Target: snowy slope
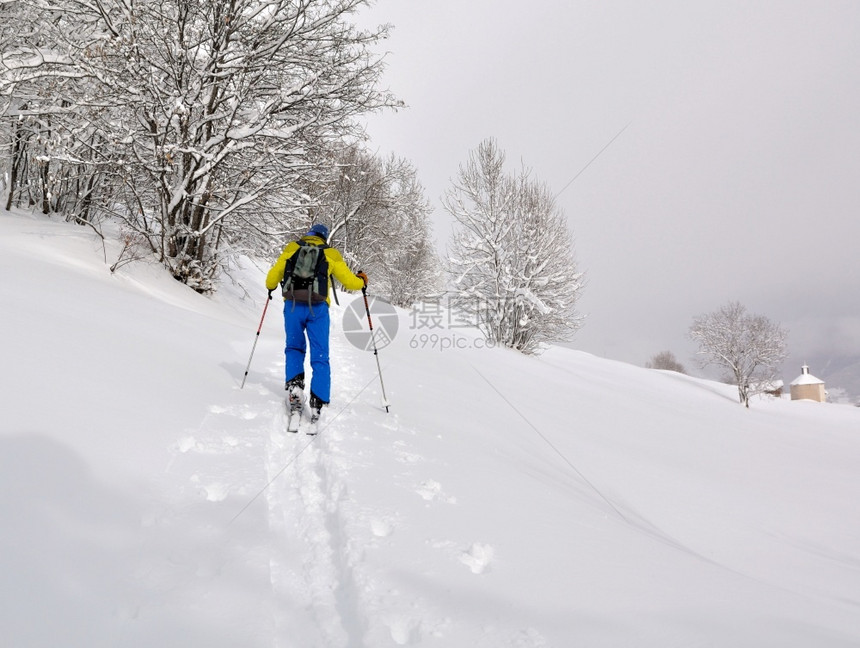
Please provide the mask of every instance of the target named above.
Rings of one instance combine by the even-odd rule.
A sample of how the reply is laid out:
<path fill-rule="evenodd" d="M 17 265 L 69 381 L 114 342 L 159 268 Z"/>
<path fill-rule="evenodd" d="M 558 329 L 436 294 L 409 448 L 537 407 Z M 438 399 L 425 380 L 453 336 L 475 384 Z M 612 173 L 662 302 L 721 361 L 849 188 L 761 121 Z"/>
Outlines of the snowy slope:
<path fill-rule="evenodd" d="M 736 404 L 733 387 L 669 373 L 649 371 L 556 347 L 537 359 L 473 345 L 474 331 L 456 330 L 467 349 L 420 348 L 416 319 L 404 311 L 396 341 L 379 352 L 392 412 L 383 412 L 373 355 L 353 348 L 340 330 L 343 307 L 333 311 L 332 352 L 335 396 L 318 438 L 284 434 L 281 314 L 270 307 L 245 389 L 238 389 L 264 302 L 259 268 L 236 270 L 253 294 L 229 285 L 214 298 L 201 297 L 163 275 L 156 265 L 127 266 L 111 276 L 107 268 L 119 252 L 83 228 L 5 212 L 0 218 L 0 272 L 3 421 L 0 425 L 0 509 L 2 520 L 0 627 L 4 646 L 246 646 L 375 648 L 402 645 L 460 647 L 675 646 L 857 646 L 860 642 L 860 409 L 845 406 L 760 400 L 748 411 Z"/>

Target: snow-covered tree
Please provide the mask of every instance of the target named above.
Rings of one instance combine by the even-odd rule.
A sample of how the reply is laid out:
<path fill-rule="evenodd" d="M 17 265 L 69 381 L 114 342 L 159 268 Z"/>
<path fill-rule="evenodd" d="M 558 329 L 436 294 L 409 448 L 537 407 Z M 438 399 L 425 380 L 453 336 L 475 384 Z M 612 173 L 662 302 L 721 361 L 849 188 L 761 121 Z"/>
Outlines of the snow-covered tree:
<path fill-rule="evenodd" d="M 438 294 L 442 285 L 441 263 L 435 249 L 431 224 L 429 219 L 432 209 L 424 195 L 424 191 L 411 166 L 407 166 L 406 171 L 392 187 L 392 193 L 398 205 L 392 224 L 395 228 L 381 256 L 387 287 L 386 294 L 390 302 L 396 306 L 409 307 L 422 299 Z"/>
<path fill-rule="evenodd" d="M 733 382 L 737 385 L 740 402 L 748 408 L 751 396 L 765 390 L 776 379 L 779 366 L 787 355 L 787 331 L 764 316 L 748 314 L 746 308 L 738 302 L 731 302 L 718 310 L 696 317 L 689 331 L 689 335 L 698 345 L 698 353 L 703 356 L 702 366 L 716 365 L 729 371 Z"/>
<path fill-rule="evenodd" d="M 531 178 L 527 169 L 509 176 L 504 169 L 505 156 L 494 139 L 486 139 L 471 153 L 444 197 L 445 208 L 455 219 L 457 224 L 449 242 L 448 259 L 454 305 L 493 342 L 527 353 L 537 353 L 544 343 L 568 339 L 582 324 L 575 307 L 583 286 L 583 275 L 577 270 L 572 237 L 564 215 L 547 186 Z"/>
<path fill-rule="evenodd" d="M 97 164 L 106 164 L 118 198 L 100 206 L 125 219 L 127 226 L 142 235 L 175 277 L 200 290 L 208 290 L 224 249 L 252 231 L 280 231 L 306 209 L 306 197 L 298 188 L 318 169 L 316 155 L 338 140 L 357 133 L 354 117 L 397 102 L 376 86 L 383 64 L 369 49 L 387 35 L 386 27 L 368 31 L 357 29 L 348 18 L 368 0 L 163 0 L 157 3 L 116 0 L 18 0 L 21 10 L 39 16 L 40 36 L 4 52 L 0 69 L 0 90 L 11 101 L 35 92 L 71 125 L 67 130 L 90 129 L 101 145 L 89 149 Z"/>
<path fill-rule="evenodd" d="M 114 147 L 103 127 L 108 121 L 98 118 L 106 112 L 107 105 L 93 101 L 101 81 L 91 76 L 76 62 L 76 49 L 68 47 L 70 35 L 80 40 L 92 37 L 92 25 L 78 21 L 79 13 L 63 3 L 18 0 L 0 3 L 0 132 L 4 146 L 0 158 L 6 181 L 4 207 L 8 209 L 15 205 L 33 206 L 45 213 L 58 212 L 80 222 L 91 222 L 96 206 L 113 205 L 117 183 L 112 180 L 118 175 L 111 154 Z"/>
<path fill-rule="evenodd" d="M 645 368 L 670 371 L 685 374 L 687 373 L 682 363 L 679 362 L 671 351 L 666 350 L 656 354 L 646 363 Z"/>
<path fill-rule="evenodd" d="M 325 222 L 330 227 L 332 243 L 342 250 L 346 258 L 369 274 L 373 292 L 398 306 L 409 307 L 421 298 L 438 292 L 441 281 L 441 264 L 434 249 L 430 216 L 432 210 L 412 164 L 393 155 L 381 160 L 356 144 L 338 151 L 332 155 L 328 174 L 308 189 L 313 207 L 309 212 L 309 220 Z"/>

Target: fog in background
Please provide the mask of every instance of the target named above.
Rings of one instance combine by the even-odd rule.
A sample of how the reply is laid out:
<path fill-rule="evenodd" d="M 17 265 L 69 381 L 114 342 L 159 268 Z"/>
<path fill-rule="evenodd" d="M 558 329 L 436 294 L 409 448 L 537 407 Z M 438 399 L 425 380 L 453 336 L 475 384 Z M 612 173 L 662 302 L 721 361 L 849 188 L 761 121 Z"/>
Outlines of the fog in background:
<path fill-rule="evenodd" d="M 452 228 L 439 200 L 469 153 L 486 137 L 496 138 L 512 170 L 524 164 L 557 192 L 576 239 L 578 260 L 589 281 L 579 306 L 589 317 L 571 346 L 602 356 L 642 365 L 659 350 L 671 350 L 691 373 L 698 373 L 686 333 L 693 317 L 734 300 L 788 328 L 790 356 L 783 371 L 788 382 L 806 361 L 817 376 L 860 357 L 860 218 L 860 2 L 606 2 L 462 0 L 380 0 L 358 17 L 369 24 L 392 23 L 385 81 L 409 106 L 403 111 L 372 116 L 367 125 L 373 150 L 405 157 L 414 164 L 436 210 L 436 236 L 443 251 Z"/>

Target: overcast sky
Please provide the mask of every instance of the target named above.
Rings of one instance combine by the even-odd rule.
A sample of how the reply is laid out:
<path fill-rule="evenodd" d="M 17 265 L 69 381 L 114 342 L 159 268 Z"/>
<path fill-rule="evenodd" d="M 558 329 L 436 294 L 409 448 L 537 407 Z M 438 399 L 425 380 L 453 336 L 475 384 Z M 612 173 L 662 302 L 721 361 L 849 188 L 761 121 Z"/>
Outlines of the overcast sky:
<path fill-rule="evenodd" d="M 820 354 L 859 355 L 860 343 L 860 1 L 723 1 L 427 0 L 380 0 L 360 18 L 396 27 L 388 41 L 386 83 L 410 107 L 375 117 L 367 123 L 373 147 L 411 160 L 435 208 L 435 232 L 441 248 L 451 235 L 451 222 L 439 200 L 469 152 L 487 137 L 495 137 L 513 169 L 523 163 L 558 192 L 621 130 L 621 135 L 558 197 L 576 239 L 577 258 L 589 281 L 579 307 L 588 317 L 572 346 L 592 353 L 641 365 L 662 349 L 672 350 L 690 369 L 693 347 L 685 336 L 693 317 L 735 300 L 789 328 L 790 357 L 786 379 L 794 378 L 794 366 Z"/>

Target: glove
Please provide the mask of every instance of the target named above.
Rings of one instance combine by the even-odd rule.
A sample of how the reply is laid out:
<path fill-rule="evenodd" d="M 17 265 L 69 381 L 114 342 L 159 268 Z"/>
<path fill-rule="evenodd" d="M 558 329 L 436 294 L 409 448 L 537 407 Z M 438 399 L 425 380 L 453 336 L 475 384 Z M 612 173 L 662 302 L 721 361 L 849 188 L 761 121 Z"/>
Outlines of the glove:
<path fill-rule="evenodd" d="M 272 300 L 272 295 L 273 291 L 272 290 L 268 290 L 268 300 Z"/>
<path fill-rule="evenodd" d="M 369 281 L 367 275 L 362 271 L 358 271 L 356 274 L 357 277 L 363 280 L 365 287 L 368 285 Z"/>

